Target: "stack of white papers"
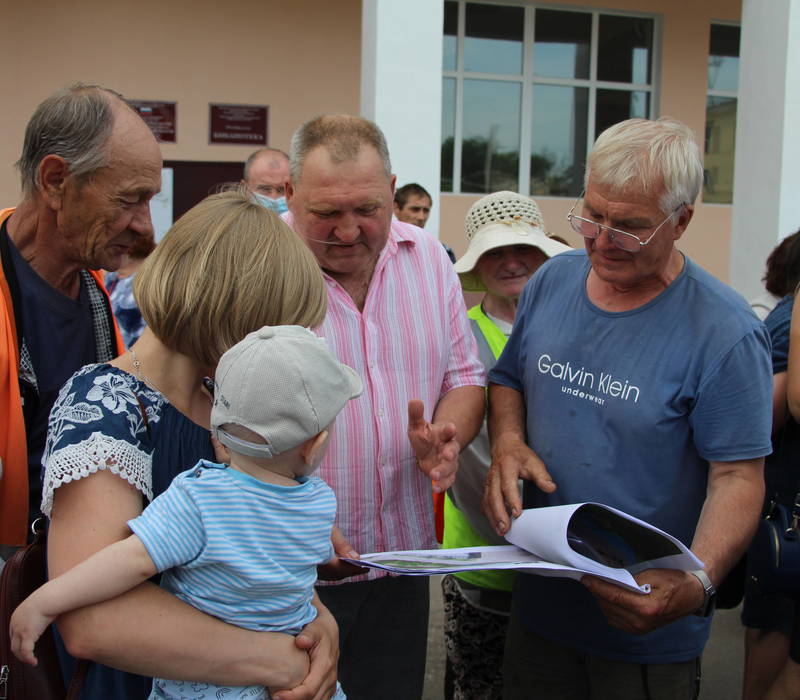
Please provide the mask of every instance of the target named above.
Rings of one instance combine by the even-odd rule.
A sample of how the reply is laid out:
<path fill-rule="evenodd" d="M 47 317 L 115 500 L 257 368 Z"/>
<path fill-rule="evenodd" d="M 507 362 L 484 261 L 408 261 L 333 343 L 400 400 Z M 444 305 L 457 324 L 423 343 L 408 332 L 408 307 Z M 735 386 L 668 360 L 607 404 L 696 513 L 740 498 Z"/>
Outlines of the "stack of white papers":
<path fill-rule="evenodd" d="M 582 503 L 567 505 L 527 509 L 514 521 L 506 537 L 511 545 L 443 549 L 398 551 L 367 554 L 358 559 L 345 559 L 356 565 L 381 569 L 407 575 L 429 575 L 488 569 L 516 569 L 535 574 L 578 579 L 587 574 L 593 575 L 639 593 L 649 593 L 649 586 L 637 584 L 633 575 L 649 568 L 665 568 L 689 571 L 703 568 L 702 562 L 684 545 L 674 537 L 647 523 L 614 508 L 596 503 Z"/>

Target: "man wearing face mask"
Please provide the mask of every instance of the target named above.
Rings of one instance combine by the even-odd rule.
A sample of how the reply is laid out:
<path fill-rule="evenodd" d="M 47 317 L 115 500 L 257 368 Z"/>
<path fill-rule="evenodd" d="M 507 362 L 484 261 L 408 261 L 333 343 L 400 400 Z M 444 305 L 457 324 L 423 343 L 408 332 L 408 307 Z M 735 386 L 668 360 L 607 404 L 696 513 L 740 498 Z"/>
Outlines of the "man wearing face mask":
<path fill-rule="evenodd" d="M 281 214 L 288 210 L 285 197 L 285 184 L 289 176 L 289 160 L 287 154 L 278 149 L 270 148 L 264 148 L 256 151 L 249 156 L 245 164 L 242 182 L 251 190 L 257 201 L 265 207 Z"/>

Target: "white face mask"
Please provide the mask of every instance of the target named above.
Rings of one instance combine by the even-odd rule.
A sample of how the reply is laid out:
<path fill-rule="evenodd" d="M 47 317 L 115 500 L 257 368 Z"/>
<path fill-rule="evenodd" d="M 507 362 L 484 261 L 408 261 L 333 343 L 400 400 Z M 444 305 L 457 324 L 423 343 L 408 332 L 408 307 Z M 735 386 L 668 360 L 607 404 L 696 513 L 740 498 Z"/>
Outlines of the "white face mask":
<path fill-rule="evenodd" d="M 253 196 L 256 202 L 268 209 L 280 215 L 288 211 L 288 207 L 285 196 L 281 196 L 275 199 L 272 199 L 254 191 Z"/>

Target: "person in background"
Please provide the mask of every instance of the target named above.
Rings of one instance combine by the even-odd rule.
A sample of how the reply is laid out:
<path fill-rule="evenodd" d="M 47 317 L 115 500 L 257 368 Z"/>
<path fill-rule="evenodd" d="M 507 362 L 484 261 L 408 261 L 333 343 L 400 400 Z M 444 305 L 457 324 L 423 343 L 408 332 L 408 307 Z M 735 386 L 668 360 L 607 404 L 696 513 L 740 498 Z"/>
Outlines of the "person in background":
<path fill-rule="evenodd" d="M 758 689 L 764 694 L 748 696 L 762 698 L 766 700 L 797 700 L 800 696 L 800 606 L 795 598 L 790 607 L 783 607 L 783 619 L 780 623 L 781 627 L 790 631 L 777 647 L 772 648 L 774 658 L 763 658 L 771 676 L 770 682 Z M 783 409 L 789 413 L 787 420 L 793 421 L 795 430 L 800 424 L 800 304 L 796 304 L 792 298 L 789 336 L 788 361 L 786 372 L 786 405 Z M 795 481 L 793 486 L 798 487 L 797 481 L 798 464 L 795 444 L 795 461 L 791 466 Z M 776 307 L 775 312 L 779 311 L 780 305 L 787 301 L 785 297 Z M 785 325 L 785 313 L 781 313 L 782 321 L 781 325 Z M 743 700 L 749 700 L 747 695 Z"/>
<path fill-rule="evenodd" d="M 133 292 L 133 283 L 135 274 L 146 258 L 155 249 L 155 242 L 153 237 L 146 238 L 142 236 L 131 248 L 127 253 L 125 261 L 118 270 L 106 273 L 104 282 L 109 294 L 112 308 L 114 315 L 117 320 L 125 347 L 130 347 L 140 336 L 146 325 L 136 302 Z"/>
<path fill-rule="evenodd" d="M 289 162 L 288 155 L 279 149 L 271 148 L 264 148 L 256 151 L 249 156 L 244 167 L 242 183 L 249 188 L 259 203 L 277 213 L 282 214 L 287 211 L 285 192 L 285 184 L 289 176 Z"/>
<path fill-rule="evenodd" d="M 162 159 L 158 145 L 150 129 L 116 92 L 96 86 L 77 84 L 49 96 L 37 107 L 26 128 L 21 157 L 17 163 L 22 183 L 22 201 L 14 208 L 0 211 L 0 327 L 4 327 L 0 346 L 0 544 L 11 547 L 25 544 L 31 521 L 38 516 L 42 490 L 41 465 L 50 410 L 64 382 L 84 364 L 110 361 L 124 349 L 98 269 L 117 270 L 138 241 L 154 237 L 148 202 L 160 189 Z"/>
<path fill-rule="evenodd" d="M 424 228 L 429 218 L 432 206 L 432 199 L 427 190 L 417 183 L 409 183 L 397 189 L 394 196 L 394 215 L 400 222 L 412 224 L 419 227 Z M 443 242 L 441 242 L 450 259 L 454 263 L 456 258 L 453 250 Z"/>
<path fill-rule="evenodd" d="M 790 251 L 794 243 L 800 236 L 800 230 L 784 238 L 772 251 L 766 260 L 766 271 L 763 279 L 765 291 L 750 302 L 751 307 L 760 320 L 764 320 L 779 301 L 789 294 L 794 294 L 796 286 L 788 286 L 787 282 L 790 272 L 787 268 Z"/>
<path fill-rule="evenodd" d="M 363 395 L 345 405 L 319 473 L 338 496 L 337 525 L 357 553 L 430 548 L 435 545 L 431 486 L 443 492 L 454 480 L 460 451 L 477 434 L 485 410 L 484 371 L 477 354 L 457 276 L 438 242 L 419 228 L 399 222 L 391 215 L 395 182 L 384 135 L 374 123 L 349 115 L 326 115 L 303 124 L 292 137 L 286 220 L 313 252 L 323 272 L 328 294 L 328 314 L 316 331 L 327 340 L 338 359 L 356 370 L 366 384 Z M 319 595 L 340 625 L 340 680 L 351 700 L 385 698 L 420 699 L 425 673 L 430 583 L 423 577 L 391 576 L 372 570 L 335 585 L 318 585 Z"/>
<path fill-rule="evenodd" d="M 705 566 L 692 572 L 647 568 L 634 575 L 638 583 L 651 586 L 649 595 L 634 594 L 591 575 L 577 581 L 534 576 L 517 576 L 504 658 L 504 698 L 592 698 L 596 700 L 693 700 L 700 689 L 700 656 L 708 638 L 718 584 L 745 550 L 755 530 L 764 498 L 763 459 L 770 451 L 771 374 L 768 335 L 743 298 L 686 257 L 676 246 L 692 219 L 703 176 L 701 154 L 690 128 L 674 119 L 630 119 L 611 126 L 598 137 L 588 158 L 584 193 L 566 215 L 574 231 L 584 237 L 585 250 L 566 252 L 543 264 L 520 297 L 513 332 L 490 376 L 488 424 L 493 456 L 483 505 L 499 535 L 522 510 L 517 481 L 523 477 L 525 508 L 597 501 L 657 526 L 688 545 Z"/>
<path fill-rule="evenodd" d="M 485 196 L 474 203 L 467 213 L 465 227 L 469 249 L 455 264 L 464 292 L 485 292 L 481 302 L 467 311 L 480 357 L 488 373 L 495 364 L 512 330 L 518 300 L 528 280 L 547 259 L 571 248 L 548 237 L 539 207 L 531 198 L 509 191 L 502 191 Z M 445 576 L 442 582 L 444 606 L 444 629 L 446 653 L 445 700 L 499 700 L 502 695 L 502 663 L 514 573 L 501 571 L 477 571 Z M 491 459 L 485 420 L 477 437 L 461 452 L 458 477 L 445 495 L 443 545 L 448 548 L 508 544 L 497 535 L 481 511 L 483 487 Z"/>
<path fill-rule="evenodd" d="M 430 215 L 433 200 L 427 190 L 417 183 L 409 183 L 397 189 L 394 196 L 394 213 L 398 220 L 405 223 L 410 223 L 423 229 Z"/>
<path fill-rule="evenodd" d="M 791 353 L 790 349 L 799 343 L 794 337 L 800 336 L 800 321 L 793 323 L 793 309 L 795 305 L 795 292 L 800 282 L 800 236 L 796 233 L 786 238 L 769 256 L 767 266 L 767 287 L 776 290 L 789 290 L 764 320 L 772 343 L 773 398 L 772 453 L 765 458 L 765 510 L 773 501 L 791 506 L 800 488 L 800 426 L 788 406 L 800 404 L 800 381 L 793 387 L 795 392 L 790 405 L 787 380 L 792 357 L 800 363 L 800 352 Z M 743 680 L 743 700 L 762 700 L 786 664 L 792 645 L 800 649 L 800 640 L 793 637 L 793 621 L 797 614 L 797 600 L 779 595 L 762 593 L 754 580 L 748 574 L 741 617 L 745 629 L 745 662 Z M 796 380 L 800 373 L 796 363 L 794 368 Z"/>

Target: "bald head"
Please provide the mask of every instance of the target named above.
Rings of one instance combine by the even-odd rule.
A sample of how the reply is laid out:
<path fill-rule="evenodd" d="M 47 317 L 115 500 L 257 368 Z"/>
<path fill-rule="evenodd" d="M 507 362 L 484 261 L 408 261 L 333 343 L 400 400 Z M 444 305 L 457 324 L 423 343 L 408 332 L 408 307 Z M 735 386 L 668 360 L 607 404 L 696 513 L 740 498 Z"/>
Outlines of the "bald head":
<path fill-rule="evenodd" d="M 23 191 L 26 195 L 33 194 L 39 185 L 38 178 L 39 165 L 47 155 L 59 156 L 68 164 L 70 174 L 79 180 L 89 179 L 94 172 L 108 164 L 110 156 L 109 143 L 116 119 L 123 114 L 130 127 L 145 139 L 150 141 L 149 146 L 157 145 L 145 123 L 126 103 L 119 93 L 99 86 L 78 83 L 59 91 L 47 98 L 37 107 L 26 128 L 22 153 L 16 164 L 20 171 Z"/>
<path fill-rule="evenodd" d="M 246 160 L 242 182 L 253 191 L 273 199 L 283 196 L 286 182 L 289 176 L 289 158 L 284 152 L 277 149 L 265 148 L 255 152 Z"/>
<path fill-rule="evenodd" d="M 301 125 L 293 136 L 290 151 L 290 177 L 296 185 L 301 179 L 303 166 L 308 155 L 318 147 L 325 147 L 333 165 L 356 160 L 364 147 L 371 148 L 377 153 L 387 179 L 391 178 L 391 165 L 385 136 L 377 125 L 366 119 L 352 115 L 341 114 L 319 116 Z"/>

